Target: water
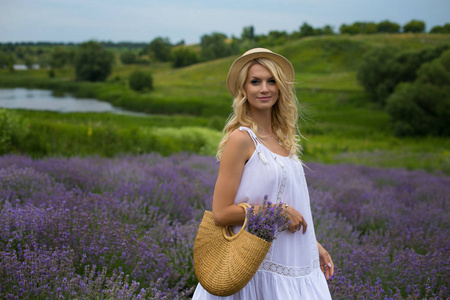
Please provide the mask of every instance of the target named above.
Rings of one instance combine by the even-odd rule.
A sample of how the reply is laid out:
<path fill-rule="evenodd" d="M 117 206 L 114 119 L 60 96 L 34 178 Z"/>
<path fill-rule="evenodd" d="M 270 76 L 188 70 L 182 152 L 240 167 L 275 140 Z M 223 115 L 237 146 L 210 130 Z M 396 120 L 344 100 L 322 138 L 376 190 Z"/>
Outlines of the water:
<path fill-rule="evenodd" d="M 52 94 L 52 91 L 48 90 L 17 88 L 12 89 L 0 89 L 0 107 L 14 109 L 40 110 L 62 112 L 62 113 L 73 112 L 108 112 L 122 114 L 138 115 L 142 116 L 146 114 L 127 111 L 113 106 L 109 103 L 92 99 L 75 98 L 68 94 L 61 96 L 56 96 Z"/>

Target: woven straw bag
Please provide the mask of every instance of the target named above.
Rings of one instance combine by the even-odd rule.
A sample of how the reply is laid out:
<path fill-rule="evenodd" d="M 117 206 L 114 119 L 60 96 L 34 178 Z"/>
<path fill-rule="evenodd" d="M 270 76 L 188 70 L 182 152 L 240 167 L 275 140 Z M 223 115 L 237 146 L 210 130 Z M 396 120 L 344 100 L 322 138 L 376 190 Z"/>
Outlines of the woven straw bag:
<path fill-rule="evenodd" d="M 247 223 L 247 213 L 241 230 L 234 236 L 231 227 L 220 226 L 216 226 L 213 219 L 212 212 L 205 211 L 195 240 L 193 253 L 195 273 L 202 287 L 211 294 L 218 296 L 228 296 L 234 294 L 247 285 L 254 275 L 267 254 L 272 244 L 244 230 Z M 244 203 L 238 204 L 245 209 L 251 205 Z"/>

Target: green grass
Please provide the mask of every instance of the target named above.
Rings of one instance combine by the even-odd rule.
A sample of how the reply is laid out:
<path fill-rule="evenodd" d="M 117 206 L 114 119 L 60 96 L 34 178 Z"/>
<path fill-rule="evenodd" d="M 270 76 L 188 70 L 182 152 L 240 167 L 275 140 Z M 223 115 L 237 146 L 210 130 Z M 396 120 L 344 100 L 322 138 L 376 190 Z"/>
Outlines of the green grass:
<path fill-rule="evenodd" d="M 91 155 L 112 156 L 119 153 L 146 153 L 155 151 L 165 155 L 181 151 L 192 152 L 207 155 L 215 155 L 217 145 L 221 135 L 220 131 L 213 129 L 217 122 L 213 119 L 208 119 L 186 116 L 156 116 L 140 117 L 102 113 L 73 113 L 63 114 L 52 112 L 18 110 L 13 112 L 26 121 L 28 133 L 16 146 L 15 151 L 29 154 L 35 157 L 50 155 L 77 156 Z"/>
<path fill-rule="evenodd" d="M 108 101 L 116 106 L 152 114 L 146 118 L 105 114 L 64 114 L 22 111 L 18 113 L 29 120 L 33 134 L 39 136 L 37 144 L 41 155 L 56 154 L 70 155 L 89 154 L 112 155 L 117 152 L 174 151 L 192 151 L 213 156 L 220 137 L 220 130 L 231 109 L 232 100 L 226 88 L 225 81 L 228 68 L 236 57 L 234 56 L 173 70 L 169 63 L 153 64 L 149 66 L 135 65 L 116 65 L 109 79 L 103 83 L 74 82 L 73 69 L 56 70 L 56 78 L 50 80 L 46 70 L 35 70 L 11 73 L 0 69 L 0 87 L 28 87 L 52 89 L 60 93 L 70 92 L 79 97 L 88 97 Z M 410 34 L 378 34 L 376 35 L 329 36 L 305 38 L 273 49 L 290 59 L 296 70 L 296 92 L 300 102 L 305 109 L 305 118 L 301 122 L 301 131 L 307 140 L 301 141 L 305 148 L 303 160 L 331 163 L 358 163 L 386 167 L 422 168 L 429 171 L 440 170 L 450 174 L 449 152 L 450 146 L 448 139 L 430 137 L 410 139 L 395 138 L 391 133 L 389 116 L 378 106 L 368 100 L 368 96 L 356 80 L 356 72 L 363 54 L 374 47 L 390 47 L 415 50 L 450 42 L 450 35 Z M 155 91 L 138 94 L 127 87 L 127 78 L 135 68 L 153 73 Z M 91 138 L 85 137 L 90 123 L 93 127 Z M 82 148 L 75 143 L 87 143 Z M 109 151 L 107 145 L 113 145 Z"/>

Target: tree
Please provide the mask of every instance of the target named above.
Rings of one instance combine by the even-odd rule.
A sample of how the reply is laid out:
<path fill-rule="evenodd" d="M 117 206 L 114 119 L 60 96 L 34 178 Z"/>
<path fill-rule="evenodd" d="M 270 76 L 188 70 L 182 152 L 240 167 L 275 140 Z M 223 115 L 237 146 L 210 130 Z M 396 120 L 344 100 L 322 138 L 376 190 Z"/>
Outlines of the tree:
<path fill-rule="evenodd" d="M 157 37 L 145 48 L 148 55 L 152 56 L 157 60 L 163 62 L 169 61 L 170 53 L 172 46 L 169 39 L 161 37 Z"/>
<path fill-rule="evenodd" d="M 372 22 L 367 22 L 369 23 L 362 23 L 364 24 L 362 29 L 362 33 L 367 34 L 374 34 L 378 32 L 378 27 L 376 23 Z"/>
<path fill-rule="evenodd" d="M 51 55 L 51 60 L 50 64 L 51 68 L 55 69 L 56 68 L 61 68 L 65 66 L 66 64 L 70 63 L 71 57 L 70 53 L 64 48 L 62 47 L 55 47 Z"/>
<path fill-rule="evenodd" d="M 359 27 L 354 25 L 355 24 L 351 25 L 342 24 L 340 27 L 340 33 L 343 34 L 356 34 L 360 33 L 360 29 Z"/>
<path fill-rule="evenodd" d="M 450 33 L 450 23 L 448 23 L 443 26 L 434 26 L 430 31 L 430 33 L 434 33 L 432 34 L 439 33 Z"/>
<path fill-rule="evenodd" d="M 450 136 L 450 88 L 442 89 L 432 84 L 408 83 L 403 83 L 398 86 L 393 94 L 388 98 L 386 110 L 390 114 L 395 135 L 400 136 L 423 135 L 427 135 Z"/>
<path fill-rule="evenodd" d="M 310 25 L 308 23 L 304 22 L 300 28 L 300 35 L 303 37 L 309 36 L 313 36 L 314 34 L 314 28 Z"/>
<path fill-rule="evenodd" d="M 333 28 L 329 25 L 325 25 L 323 28 L 323 34 L 326 35 L 333 35 L 334 33 L 334 32 Z"/>
<path fill-rule="evenodd" d="M 120 54 L 120 59 L 123 64 L 132 64 L 136 62 L 136 60 L 137 56 L 136 56 L 135 52 L 131 51 L 125 51 Z"/>
<path fill-rule="evenodd" d="M 254 27 L 252 26 L 247 26 L 245 27 L 244 27 L 242 32 L 241 35 L 241 39 L 244 40 L 254 40 L 255 38 L 254 31 Z"/>
<path fill-rule="evenodd" d="M 227 56 L 231 54 L 232 50 L 230 45 L 226 43 L 227 37 L 225 34 L 215 32 L 210 35 L 203 35 L 201 38 L 201 44 L 200 42 L 201 50 L 201 55 L 202 59 L 207 60 L 211 60 Z"/>
<path fill-rule="evenodd" d="M 75 71 L 77 80 L 98 81 L 103 81 L 110 75 L 112 68 L 114 57 L 112 53 L 104 49 L 104 47 L 97 42 L 93 41 L 89 41 L 81 44 L 75 56 Z"/>
<path fill-rule="evenodd" d="M 136 91 L 153 90 L 153 79 L 151 74 L 150 73 L 146 73 L 140 70 L 136 70 L 131 73 L 131 74 L 129 78 L 129 84 L 130 88 Z"/>
<path fill-rule="evenodd" d="M 425 31 L 425 23 L 422 21 L 412 19 L 414 20 L 412 20 L 403 26 L 403 31 L 405 32 L 420 33 Z"/>
<path fill-rule="evenodd" d="M 391 22 L 387 20 L 383 21 L 382 21 L 377 25 L 379 34 L 380 33 L 398 33 L 400 30 L 400 25 L 396 23 Z"/>
<path fill-rule="evenodd" d="M 4 52 L 2 51 L 0 51 L 0 68 L 7 68 L 9 64 L 10 58 L 10 56 Z"/>
<path fill-rule="evenodd" d="M 384 48 L 376 48 L 366 53 L 363 58 L 357 73 L 358 80 L 364 87 L 366 91 L 370 93 L 374 101 L 384 104 L 387 98 L 394 90 L 397 85 L 401 82 L 413 82 L 416 78 L 416 73 L 423 63 L 431 61 L 441 56 L 442 53 L 450 47 L 447 45 L 428 48 L 418 51 L 408 51 L 397 53 L 396 49 Z"/>
<path fill-rule="evenodd" d="M 429 83 L 438 87 L 443 88 L 450 85 L 450 50 L 445 51 L 439 58 L 427 63 L 423 63 L 417 71 L 417 77 L 416 82 L 424 84 Z"/>
<path fill-rule="evenodd" d="M 173 63 L 173 67 L 176 68 L 187 66 L 194 64 L 198 62 L 198 56 L 196 52 L 186 47 L 183 46 L 172 49 L 171 56 L 171 60 Z"/>
<path fill-rule="evenodd" d="M 25 66 L 26 64 L 27 69 L 31 69 L 33 68 L 34 60 L 32 56 L 27 54 L 28 55 L 25 55 L 24 60 Z"/>

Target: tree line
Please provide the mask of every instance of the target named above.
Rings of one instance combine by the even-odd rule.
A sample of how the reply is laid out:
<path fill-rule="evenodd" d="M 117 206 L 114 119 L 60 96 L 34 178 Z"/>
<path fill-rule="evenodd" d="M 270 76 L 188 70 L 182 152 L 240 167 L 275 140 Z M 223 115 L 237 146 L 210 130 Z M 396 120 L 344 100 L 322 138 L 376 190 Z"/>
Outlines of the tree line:
<path fill-rule="evenodd" d="M 240 37 L 231 36 L 218 32 L 201 35 L 200 47 L 194 46 L 186 46 L 184 40 L 172 44 L 168 37 L 157 37 L 148 43 L 120 42 L 97 42 L 103 47 L 109 49 L 120 50 L 120 61 L 124 64 L 148 64 L 156 62 L 171 62 L 175 68 L 191 65 L 202 61 L 206 61 L 241 53 L 245 50 L 254 47 L 272 47 L 284 44 L 288 42 L 310 36 L 329 35 L 337 34 L 332 26 L 328 25 L 316 28 L 305 22 L 298 29 L 290 33 L 276 30 L 270 31 L 266 34 L 255 34 L 254 26 L 247 26 L 243 28 Z M 30 67 L 35 63 L 45 67 L 57 68 L 67 65 L 73 64 L 74 52 L 82 44 L 54 42 L 20 42 L 16 43 L 0 43 L 0 68 L 7 68 L 19 61 Z M 378 23 L 372 22 L 355 22 L 351 24 L 342 24 L 339 29 L 339 34 L 365 34 L 410 32 L 415 33 L 425 32 L 426 24 L 419 20 L 412 20 L 402 26 L 397 23 L 386 20 Z M 439 33 L 450 33 L 450 22 L 442 26 L 435 26 L 430 30 L 430 34 Z"/>

